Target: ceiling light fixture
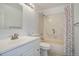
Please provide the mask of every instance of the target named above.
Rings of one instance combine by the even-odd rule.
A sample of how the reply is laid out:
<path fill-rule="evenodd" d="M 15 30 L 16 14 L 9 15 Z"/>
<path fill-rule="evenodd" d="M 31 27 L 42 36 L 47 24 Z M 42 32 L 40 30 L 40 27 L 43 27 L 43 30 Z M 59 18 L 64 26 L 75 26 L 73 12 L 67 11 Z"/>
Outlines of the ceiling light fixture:
<path fill-rule="evenodd" d="M 25 4 L 33 9 L 36 7 L 31 3 L 25 3 Z"/>

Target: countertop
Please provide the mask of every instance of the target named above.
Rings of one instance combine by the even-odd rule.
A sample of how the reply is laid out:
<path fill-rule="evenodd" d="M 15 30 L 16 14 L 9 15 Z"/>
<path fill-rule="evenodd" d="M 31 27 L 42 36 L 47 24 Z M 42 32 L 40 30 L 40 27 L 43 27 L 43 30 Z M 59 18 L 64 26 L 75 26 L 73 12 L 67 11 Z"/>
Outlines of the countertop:
<path fill-rule="evenodd" d="M 4 39 L 0 40 L 0 54 L 2 54 L 8 51 L 17 47 L 26 43 L 28 43 L 34 40 L 39 39 L 39 37 L 35 37 L 27 36 L 21 36 L 23 37 L 19 37 L 19 39 L 12 40 L 9 38 Z"/>

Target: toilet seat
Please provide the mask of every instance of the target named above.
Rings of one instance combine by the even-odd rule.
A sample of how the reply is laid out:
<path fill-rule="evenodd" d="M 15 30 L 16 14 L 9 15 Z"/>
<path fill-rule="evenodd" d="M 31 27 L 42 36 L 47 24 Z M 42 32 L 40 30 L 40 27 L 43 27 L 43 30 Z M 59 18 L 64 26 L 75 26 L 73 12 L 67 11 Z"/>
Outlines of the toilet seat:
<path fill-rule="evenodd" d="M 40 44 L 40 48 L 48 50 L 49 48 L 50 50 L 50 45 L 48 43 L 42 42 Z"/>

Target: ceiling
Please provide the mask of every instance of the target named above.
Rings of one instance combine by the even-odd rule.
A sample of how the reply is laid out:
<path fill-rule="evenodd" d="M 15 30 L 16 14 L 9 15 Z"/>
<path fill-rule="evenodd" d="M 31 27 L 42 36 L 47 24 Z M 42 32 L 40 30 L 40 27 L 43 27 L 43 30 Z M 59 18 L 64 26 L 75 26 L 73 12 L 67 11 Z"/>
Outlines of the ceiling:
<path fill-rule="evenodd" d="M 64 5 L 64 3 L 34 3 L 36 11 L 37 10 L 42 10 L 52 8 L 62 5 Z"/>

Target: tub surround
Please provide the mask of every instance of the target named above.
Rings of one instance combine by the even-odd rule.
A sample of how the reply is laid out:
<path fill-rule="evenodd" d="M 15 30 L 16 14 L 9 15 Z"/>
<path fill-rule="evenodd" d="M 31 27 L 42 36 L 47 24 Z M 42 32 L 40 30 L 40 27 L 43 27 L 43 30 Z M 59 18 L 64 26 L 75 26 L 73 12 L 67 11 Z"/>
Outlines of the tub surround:
<path fill-rule="evenodd" d="M 50 39 L 49 37 L 43 37 L 41 41 L 43 41 L 51 44 L 55 44 L 64 45 L 64 39 L 52 39 L 54 38 Z"/>

